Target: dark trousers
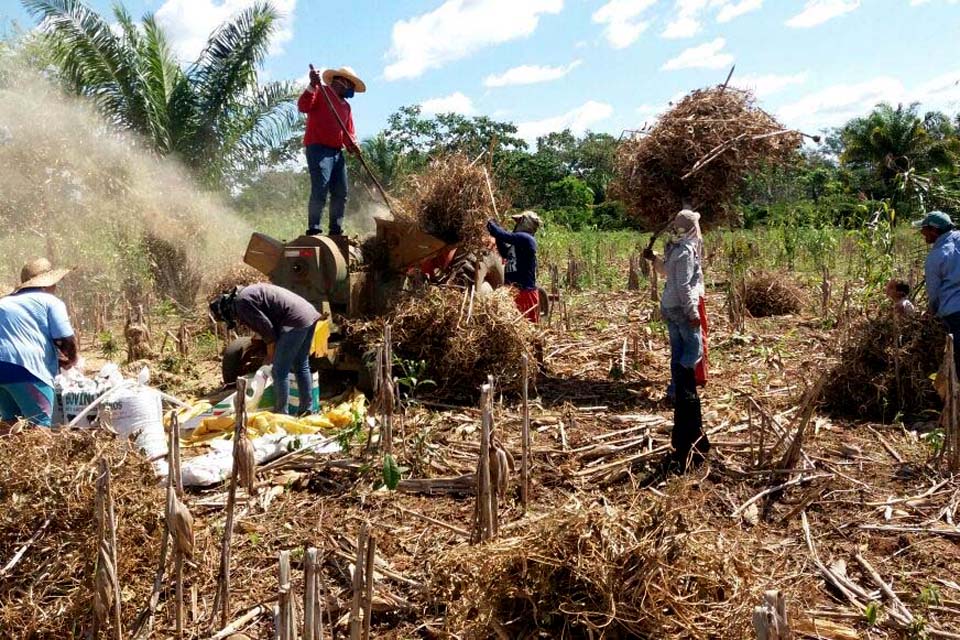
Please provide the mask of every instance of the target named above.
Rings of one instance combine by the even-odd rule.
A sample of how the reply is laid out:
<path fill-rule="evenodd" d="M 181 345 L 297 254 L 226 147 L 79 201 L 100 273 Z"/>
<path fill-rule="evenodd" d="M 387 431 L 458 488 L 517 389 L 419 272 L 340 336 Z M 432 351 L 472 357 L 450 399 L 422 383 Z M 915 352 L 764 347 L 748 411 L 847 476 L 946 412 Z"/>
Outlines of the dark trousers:
<path fill-rule="evenodd" d="M 690 462 L 697 464 L 703 460 L 710 447 L 708 440 L 702 429 L 702 420 L 701 405 L 697 390 L 694 368 L 682 366 L 674 368 L 674 381 L 676 397 L 674 407 L 674 425 L 671 437 L 671 443 L 674 450 L 674 459 L 684 471 Z"/>
<path fill-rule="evenodd" d="M 276 343 L 273 365 L 273 375 L 275 394 L 274 413 L 288 414 L 289 382 L 289 373 L 294 372 L 299 395 L 299 414 L 313 411 L 312 400 L 312 378 L 309 361 L 315 324 L 308 327 L 297 329 L 291 329 L 281 334 Z"/>
<path fill-rule="evenodd" d="M 330 196 L 330 235 L 341 235 L 348 189 L 346 165 L 343 150 L 316 144 L 306 145 L 306 155 L 311 184 L 311 189 L 308 207 L 308 233 L 320 234 L 321 228 L 321 219 L 328 192 Z"/>
<path fill-rule="evenodd" d="M 960 313 L 956 313 L 943 317 L 942 320 L 946 327 L 947 333 L 954 335 L 954 359 L 957 375 L 960 376 Z"/>

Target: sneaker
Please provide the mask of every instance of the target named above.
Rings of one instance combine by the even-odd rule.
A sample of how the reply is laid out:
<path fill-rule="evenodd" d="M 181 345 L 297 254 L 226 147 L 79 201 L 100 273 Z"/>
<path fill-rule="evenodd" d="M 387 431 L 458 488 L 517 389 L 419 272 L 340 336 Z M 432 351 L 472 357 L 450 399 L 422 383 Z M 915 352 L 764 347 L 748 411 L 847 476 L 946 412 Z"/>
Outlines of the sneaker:
<path fill-rule="evenodd" d="M 321 232 L 322 233 L 320 229 L 314 229 L 310 228 L 312 229 L 307 229 L 307 230 L 304 235 L 307 236 L 314 236 L 321 235 Z"/>

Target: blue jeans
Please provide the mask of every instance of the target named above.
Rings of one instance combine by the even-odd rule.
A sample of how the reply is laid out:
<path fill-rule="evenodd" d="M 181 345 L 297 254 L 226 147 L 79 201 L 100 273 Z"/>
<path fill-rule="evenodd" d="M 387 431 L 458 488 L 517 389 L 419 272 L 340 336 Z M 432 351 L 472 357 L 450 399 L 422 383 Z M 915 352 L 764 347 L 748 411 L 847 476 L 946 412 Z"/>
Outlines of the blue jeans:
<path fill-rule="evenodd" d="M 674 381 L 679 367 L 694 368 L 702 356 L 702 335 L 699 326 L 693 326 L 679 310 L 663 309 L 662 314 L 668 328 L 671 350 L 671 376 Z"/>
<path fill-rule="evenodd" d="M 671 372 L 675 395 L 674 410 L 674 426 L 671 436 L 671 443 L 674 449 L 674 458 L 685 470 L 689 461 L 702 459 L 711 446 L 702 430 L 702 418 L 700 401 L 698 396 L 694 370 L 702 355 L 702 335 L 699 326 L 693 326 L 679 310 L 663 309 L 662 314 L 667 324 L 671 348 Z"/>
<path fill-rule="evenodd" d="M 291 371 L 295 374 L 299 398 L 298 414 L 312 411 L 312 379 L 309 362 L 315 324 L 305 328 L 293 329 L 281 334 L 276 343 L 273 364 L 273 381 L 275 392 L 274 412 L 284 414 L 288 412 L 289 388 L 289 375 Z"/>
<path fill-rule="evenodd" d="M 308 233 L 319 234 L 321 230 L 321 218 L 328 192 L 330 196 L 330 235 L 341 235 L 346 203 L 348 186 L 345 159 L 343 150 L 316 144 L 310 144 L 305 147 L 308 168 L 311 182 L 311 189 L 308 207 Z"/>
<path fill-rule="evenodd" d="M 50 428 L 55 394 L 53 387 L 39 380 L 16 382 L 0 384 L 0 419 L 11 424 L 22 418 L 33 424 Z"/>

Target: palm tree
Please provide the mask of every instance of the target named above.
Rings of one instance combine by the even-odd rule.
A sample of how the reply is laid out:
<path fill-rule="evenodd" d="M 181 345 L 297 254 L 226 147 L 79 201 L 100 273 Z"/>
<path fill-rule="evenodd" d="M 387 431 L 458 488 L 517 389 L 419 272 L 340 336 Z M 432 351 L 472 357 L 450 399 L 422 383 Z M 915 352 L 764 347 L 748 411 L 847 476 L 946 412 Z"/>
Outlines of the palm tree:
<path fill-rule="evenodd" d="M 932 113 L 923 118 L 918 115 L 916 103 L 908 106 L 899 105 L 895 108 L 883 102 L 866 116 L 852 120 L 840 130 L 840 137 L 844 147 L 840 157 L 842 163 L 849 166 L 871 169 L 879 180 L 885 197 L 894 198 L 911 176 L 925 174 L 937 170 L 955 170 L 958 141 L 948 119 Z"/>
<path fill-rule="evenodd" d="M 164 32 L 150 13 L 137 25 L 121 5 L 114 6 L 117 30 L 80 0 L 23 0 L 24 5 L 40 22 L 40 37 L 67 89 L 92 100 L 103 115 L 116 126 L 137 133 L 158 155 L 176 155 L 201 181 L 222 187 L 243 171 L 254 169 L 289 152 L 288 142 L 298 124 L 292 83 L 258 83 L 257 71 L 266 54 L 279 14 L 267 3 L 257 3 L 214 30 L 198 59 L 186 67 L 179 66 Z"/>

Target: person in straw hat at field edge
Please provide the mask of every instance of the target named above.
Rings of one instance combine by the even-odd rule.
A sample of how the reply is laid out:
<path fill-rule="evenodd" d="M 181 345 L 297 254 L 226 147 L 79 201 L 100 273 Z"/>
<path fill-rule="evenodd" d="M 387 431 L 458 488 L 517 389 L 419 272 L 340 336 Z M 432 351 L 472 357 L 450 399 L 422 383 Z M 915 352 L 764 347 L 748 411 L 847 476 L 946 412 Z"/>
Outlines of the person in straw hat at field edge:
<path fill-rule="evenodd" d="M 954 336 L 955 342 L 960 336 L 960 234 L 949 215 L 939 211 L 931 211 L 922 219 L 914 222 L 913 226 L 920 229 L 921 235 L 931 247 L 925 261 L 925 283 L 930 311 L 938 316 L 946 326 L 948 332 Z M 960 349 L 954 348 L 956 370 L 960 373 Z"/>
<path fill-rule="evenodd" d="M 73 367 L 78 359 L 78 348 L 64 302 L 55 296 L 56 285 L 71 269 L 53 269 L 49 261 L 41 257 L 26 263 L 21 271 L 21 282 L 14 292 L 0 299 L 0 418 L 6 423 L 12 423 L 21 417 L 39 426 L 50 426 L 54 400 L 53 380 L 60 370 Z"/>
<path fill-rule="evenodd" d="M 350 104 L 346 101 L 356 94 L 365 92 L 366 86 L 351 68 L 327 69 L 322 75 L 311 66 L 309 74 L 309 86 L 298 99 L 298 110 L 306 115 L 306 128 L 303 142 L 311 181 L 311 189 L 308 207 L 308 227 L 305 235 L 319 235 L 321 231 L 321 217 L 328 193 L 330 197 L 330 212 L 329 235 L 341 235 L 347 196 L 347 173 L 343 148 L 357 154 L 354 125 Z"/>
<path fill-rule="evenodd" d="M 494 220 L 489 220 L 487 224 L 488 231 L 495 240 L 499 254 L 505 261 L 504 275 L 506 283 L 516 289 L 515 302 L 521 314 L 533 323 L 539 323 L 539 292 L 537 286 L 537 246 L 534 235 L 541 225 L 541 218 L 534 211 L 525 211 L 510 217 L 516 222 L 512 233 L 502 228 Z"/>

